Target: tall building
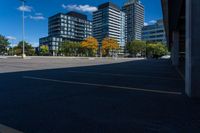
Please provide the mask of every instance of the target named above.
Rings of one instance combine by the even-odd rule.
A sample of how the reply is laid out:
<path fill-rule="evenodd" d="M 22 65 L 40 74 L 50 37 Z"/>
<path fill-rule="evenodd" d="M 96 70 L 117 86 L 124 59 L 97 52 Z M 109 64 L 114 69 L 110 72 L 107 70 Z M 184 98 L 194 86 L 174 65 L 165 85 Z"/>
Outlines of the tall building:
<path fill-rule="evenodd" d="M 102 40 L 106 37 L 111 37 L 117 39 L 121 47 L 124 47 L 126 43 L 126 17 L 125 13 L 121 11 L 119 7 L 118 7 L 114 4 L 110 2 L 108 2 L 98 6 L 98 10 L 94 12 L 93 13 L 93 35 L 98 41 L 101 47 Z"/>
<path fill-rule="evenodd" d="M 142 28 L 144 24 L 144 7 L 139 0 L 128 0 L 128 2 L 124 4 L 123 8 L 121 9 L 126 13 L 127 17 L 127 41 L 130 42 L 133 40 L 141 40 L 142 38 Z"/>
<path fill-rule="evenodd" d="M 68 12 L 67 14 L 59 13 L 51 17 L 49 17 L 48 22 L 48 36 L 43 38 L 40 38 L 39 43 L 40 41 L 40 45 L 48 45 L 51 52 L 54 56 L 56 53 L 55 53 L 58 49 L 60 44 L 64 41 L 81 41 L 88 37 L 92 35 L 92 22 L 87 19 L 87 16 L 76 12 Z"/>
<path fill-rule="evenodd" d="M 142 40 L 146 41 L 155 42 L 161 42 L 165 44 L 166 44 L 166 36 L 164 27 L 163 20 L 158 20 L 155 24 L 144 26 L 142 30 Z"/>

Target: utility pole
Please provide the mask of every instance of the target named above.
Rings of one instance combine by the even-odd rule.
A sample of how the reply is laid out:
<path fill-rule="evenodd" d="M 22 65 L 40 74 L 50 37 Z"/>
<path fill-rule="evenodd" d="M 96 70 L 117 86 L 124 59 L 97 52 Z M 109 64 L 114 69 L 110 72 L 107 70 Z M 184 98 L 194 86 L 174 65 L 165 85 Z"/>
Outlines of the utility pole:
<path fill-rule="evenodd" d="M 24 22 L 25 23 L 24 17 L 25 19 L 24 14 L 24 9 L 22 11 L 22 37 L 23 47 L 22 52 L 23 50 L 22 57 L 23 58 L 25 58 L 26 57 L 25 52 L 25 44 L 24 44 L 25 42 L 24 35 L 25 37 L 24 33 L 25 35 L 24 30 L 25 32 L 24 24 L 25 26 Z M 25 0 L 21 0 L 22 2 L 22 8 L 26 8 L 25 7 L 25 3 L 26 1 Z"/>

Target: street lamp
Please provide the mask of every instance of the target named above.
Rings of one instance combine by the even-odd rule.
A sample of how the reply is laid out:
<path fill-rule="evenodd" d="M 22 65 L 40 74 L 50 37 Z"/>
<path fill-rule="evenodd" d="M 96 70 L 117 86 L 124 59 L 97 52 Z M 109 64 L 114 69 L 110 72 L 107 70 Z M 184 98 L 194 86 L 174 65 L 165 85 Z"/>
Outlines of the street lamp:
<path fill-rule="evenodd" d="M 23 48 L 22 52 L 23 50 L 22 57 L 23 58 L 27 57 L 26 56 L 25 53 L 25 49 L 24 46 L 25 48 L 24 43 L 24 28 L 25 30 L 24 25 L 25 22 L 24 17 L 24 8 L 22 11 L 22 40 L 23 44 Z M 25 8 L 25 4 L 26 0 L 20 0 L 22 3 L 22 7 Z"/>

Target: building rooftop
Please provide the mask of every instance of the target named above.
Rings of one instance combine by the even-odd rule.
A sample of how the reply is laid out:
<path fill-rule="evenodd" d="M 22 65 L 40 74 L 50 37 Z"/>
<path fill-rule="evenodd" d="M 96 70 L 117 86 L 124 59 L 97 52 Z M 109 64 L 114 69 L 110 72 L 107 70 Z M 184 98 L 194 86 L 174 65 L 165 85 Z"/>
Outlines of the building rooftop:
<path fill-rule="evenodd" d="M 98 6 L 98 9 L 103 9 L 108 7 L 112 7 L 116 9 L 120 10 L 120 7 L 119 7 L 113 3 L 112 2 L 108 2 L 103 4 L 102 4 Z"/>
<path fill-rule="evenodd" d="M 125 6 L 128 5 L 136 3 L 140 3 L 140 1 L 138 0 L 129 0 L 124 4 Z"/>
<path fill-rule="evenodd" d="M 157 20 L 156 23 L 150 24 L 143 27 L 143 28 L 148 27 L 155 27 L 164 25 L 163 22 L 163 20 L 161 19 L 159 20 Z"/>
<path fill-rule="evenodd" d="M 87 20 L 87 15 L 82 14 L 77 12 L 72 11 L 67 13 L 66 14 L 66 15 L 79 18 L 82 19 Z"/>
<path fill-rule="evenodd" d="M 53 18 L 53 17 L 62 15 L 66 15 L 78 18 L 85 20 L 87 20 L 87 15 L 82 14 L 74 11 L 71 11 L 65 14 L 66 13 L 58 13 L 48 18 Z"/>

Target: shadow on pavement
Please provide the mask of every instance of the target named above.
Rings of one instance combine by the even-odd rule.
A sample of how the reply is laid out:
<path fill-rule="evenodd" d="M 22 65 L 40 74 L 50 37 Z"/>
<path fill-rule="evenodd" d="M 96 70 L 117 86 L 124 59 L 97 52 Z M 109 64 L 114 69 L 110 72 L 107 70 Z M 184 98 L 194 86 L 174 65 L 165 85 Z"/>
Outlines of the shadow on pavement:
<path fill-rule="evenodd" d="M 194 133 L 199 133 L 200 129 L 200 101 L 188 99 L 184 94 L 184 82 L 170 63 L 169 60 L 139 60 L 113 64 L 57 69 L 6 73 L 0 74 L 0 123 L 4 124 L 27 133 L 60 133 L 64 132 L 77 133 L 138 133 Z"/>

